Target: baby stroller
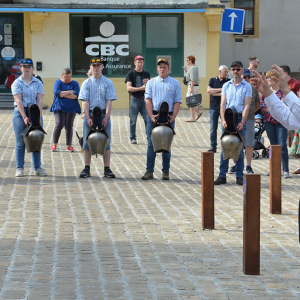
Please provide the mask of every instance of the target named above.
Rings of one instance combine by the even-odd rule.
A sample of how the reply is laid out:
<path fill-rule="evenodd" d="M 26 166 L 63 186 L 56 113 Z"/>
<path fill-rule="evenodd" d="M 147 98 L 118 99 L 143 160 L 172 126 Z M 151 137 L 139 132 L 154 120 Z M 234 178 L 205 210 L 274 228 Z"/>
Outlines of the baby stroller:
<path fill-rule="evenodd" d="M 259 149 L 260 150 L 262 150 L 261 156 L 264 157 L 269 157 L 269 149 L 264 146 L 264 144 L 262 136 L 265 130 L 264 122 L 263 121 L 263 117 L 259 114 L 257 115 L 255 115 L 254 138 L 253 155 L 253 159 L 258 159 L 260 155 Z"/>

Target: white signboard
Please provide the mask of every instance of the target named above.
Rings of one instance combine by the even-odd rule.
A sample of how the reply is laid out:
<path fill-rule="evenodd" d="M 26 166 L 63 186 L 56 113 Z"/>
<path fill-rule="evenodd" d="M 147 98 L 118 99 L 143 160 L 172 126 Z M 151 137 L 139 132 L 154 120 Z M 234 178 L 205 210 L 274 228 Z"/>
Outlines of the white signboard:
<path fill-rule="evenodd" d="M 101 24 L 99 30 L 101 35 L 97 36 L 84 38 L 86 42 L 93 42 L 93 44 L 88 45 L 86 48 L 86 53 L 91 56 L 113 56 L 116 54 L 120 56 L 129 56 L 129 35 L 114 35 L 115 27 L 111 22 L 107 21 Z M 116 46 L 111 43 L 120 43 L 124 43 Z"/>
<path fill-rule="evenodd" d="M 12 35 L 5 35 L 4 38 L 4 44 L 7 45 L 12 45 Z"/>
<path fill-rule="evenodd" d="M 1 57 L 2 55 L 3 59 L 8 60 L 12 60 L 15 56 L 15 50 L 11 47 L 4 47 L 1 52 Z"/>
<path fill-rule="evenodd" d="M 12 33 L 12 25 L 10 24 L 4 24 L 4 34 L 8 34 L 11 35 Z"/>

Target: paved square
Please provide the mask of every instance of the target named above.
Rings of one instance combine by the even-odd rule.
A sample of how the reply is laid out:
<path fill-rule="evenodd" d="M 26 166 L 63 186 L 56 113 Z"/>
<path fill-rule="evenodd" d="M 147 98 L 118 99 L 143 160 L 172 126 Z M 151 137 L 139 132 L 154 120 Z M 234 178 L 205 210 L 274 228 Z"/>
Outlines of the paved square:
<path fill-rule="evenodd" d="M 42 163 L 48 173 L 48 177 L 40 178 L 34 175 L 30 154 L 26 154 L 25 177 L 15 179 L 15 140 L 12 123 L 13 111 L 0 111 L 1 142 L 0 147 L 0 192 L 0 299 L 163 299 L 300 299 L 300 250 L 298 238 L 298 208 L 300 175 L 295 175 L 288 179 L 282 179 L 283 215 L 270 215 L 269 210 L 269 178 L 265 175 L 269 170 L 269 160 L 263 157 L 253 161 L 254 172 L 261 175 L 261 276 L 243 276 L 242 254 L 243 226 L 243 187 L 235 184 L 235 175 L 228 175 L 228 184 L 215 188 L 215 230 L 202 230 L 201 211 L 201 152 L 209 149 L 209 112 L 205 111 L 197 123 L 185 123 L 190 113 L 186 110 L 181 110 L 176 121 L 176 135 L 173 142 L 170 176 L 170 181 L 161 181 L 161 155 L 157 156 L 154 181 L 142 181 L 141 177 L 145 171 L 147 145 L 143 121 L 139 117 L 137 129 L 137 145 L 130 145 L 128 110 L 112 110 L 112 151 L 111 168 L 117 177 L 113 180 L 104 178 L 102 157 L 92 158 L 91 178 L 81 180 L 78 176 L 84 165 L 83 155 L 74 133 L 74 153 L 67 153 L 63 129 L 57 152 L 50 152 L 55 117 L 48 111 L 44 111 L 44 128 L 47 134 L 43 147 Z M 78 115 L 73 126 L 82 135 L 82 119 Z M 218 176 L 220 147 L 215 155 L 214 173 Z M 300 165 L 298 160 L 289 159 L 290 172 Z"/>

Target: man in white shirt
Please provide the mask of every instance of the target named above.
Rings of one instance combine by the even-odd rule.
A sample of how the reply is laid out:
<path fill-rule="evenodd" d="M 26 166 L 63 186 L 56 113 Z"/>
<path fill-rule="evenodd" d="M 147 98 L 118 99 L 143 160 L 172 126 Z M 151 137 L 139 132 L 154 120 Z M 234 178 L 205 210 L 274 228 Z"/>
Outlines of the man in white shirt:
<path fill-rule="evenodd" d="M 252 71 L 256 76 L 256 78 L 251 78 L 250 82 L 259 92 L 265 96 L 265 101 L 267 105 L 272 116 L 282 124 L 286 128 L 289 130 L 296 130 L 300 128 L 300 100 L 290 89 L 288 83 L 288 79 L 282 68 L 274 64 L 272 67 L 278 76 L 278 86 L 285 96 L 284 103 L 278 99 L 278 97 L 272 92 L 264 75 L 265 74 L 260 75 L 257 71 Z"/>

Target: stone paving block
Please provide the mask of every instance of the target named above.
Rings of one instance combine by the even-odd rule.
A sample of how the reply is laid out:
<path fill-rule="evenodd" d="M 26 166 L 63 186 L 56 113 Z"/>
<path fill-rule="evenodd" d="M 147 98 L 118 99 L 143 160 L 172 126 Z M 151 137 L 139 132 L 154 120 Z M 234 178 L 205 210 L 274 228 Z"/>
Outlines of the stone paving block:
<path fill-rule="evenodd" d="M 118 177 L 114 181 L 103 177 L 103 160 L 93 157 L 91 167 L 92 177 L 87 179 L 77 178 L 83 166 L 83 154 L 74 136 L 74 153 L 64 152 L 65 136 L 61 135 L 57 153 L 50 151 L 55 116 L 48 111 L 44 111 L 44 127 L 48 134 L 43 145 L 42 162 L 49 175 L 44 178 L 35 177 L 30 160 L 30 155 L 26 153 L 25 177 L 15 178 L 14 135 L 7 130 L 1 137 L 0 150 L 0 170 L 3 176 L 0 180 L 0 217 L 2 221 L 0 232 L 0 298 L 4 299 L 13 291 L 19 289 L 19 295 L 10 299 L 21 299 L 27 292 L 30 299 L 216 299 L 299 299 L 300 258 L 297 222 L 299 176 L 294 176 L 283 182 L 282 190 L 283 206 L 283 215 L 269 215 L 269 177 L 265 176 L 269 169 L 269 159 L 261 158 L 252 161 L 252 167 L 261 177 L 261 274 L 257 276 L 246 276 L 242 274 L 243 250 L 243 189 L 235 184 L 235 175 L 228 175 L 228 184 L 215 188 L 215 230 L 202 230 L 201 185 L 201 152 L 209 149 L 209 111 L 204 110 L 200 122 L 187 125 L 188 110 L 181 110 L 176 120 L 176 135 L 172 146 L 171 181 L 161 181 L 161 154 L 157 155 L 154 179 L 146 183 L 140 179 L 145 169 L 147 145 L 142 118 L 138 119 L 137 130 L 139 145 L 130 145 L 129 138 L 128 110 L 112 110 L 112 146 L 111 167 Z M 0 128 L 12 128 L 12 111 L 0 111 Z M 220 148 L 214 157 L 214 173 L 217 178 L 220 159 Z M 74 124 L 75 131 L 82 132 L 82 119 L 77 117 Z M 289 159 L 290 170 L 298 167 L 299 161 Z"/>

